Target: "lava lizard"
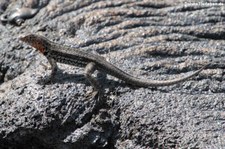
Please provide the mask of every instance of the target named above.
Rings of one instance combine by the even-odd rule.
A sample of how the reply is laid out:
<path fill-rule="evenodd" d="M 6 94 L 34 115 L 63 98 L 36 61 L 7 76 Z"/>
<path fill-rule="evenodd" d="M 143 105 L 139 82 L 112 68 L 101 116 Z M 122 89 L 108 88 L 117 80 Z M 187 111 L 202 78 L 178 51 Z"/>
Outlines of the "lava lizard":
<path fill-rule="evenodd" d="M 92 76 L 92 75 L 96 69 L 107 74 L 109 74 L 122 80 L 129 84 L 131 84 L 135 86 L 144 87 L 148 87 L 167 86 L 179 83 L 185 81 L 190 78 L 196 75 L 204 69 L 208 64 L 207 64 L 198 70 L 191 74 L 184 77 L 175 79 L 162 81 L 141 79 L 135 77 L 127 73 L 105 60 L 105 58 L 101 56 L 95 54 L 82 51 L 76 48 L 71 47 L 55 43 L 42 36 L 33 34 L 31 34 L 18 38 L 22 41 L 30 45 L 35 48 L 43 54 L 48 60 L 51 65 L 51 76 L 52 78 L 57 70 L 57 62 L 85 68 L 85 76 L 94 88 L 95 91 L 97 92 L 101 90 L 101 86 L 95 77 Z"/>

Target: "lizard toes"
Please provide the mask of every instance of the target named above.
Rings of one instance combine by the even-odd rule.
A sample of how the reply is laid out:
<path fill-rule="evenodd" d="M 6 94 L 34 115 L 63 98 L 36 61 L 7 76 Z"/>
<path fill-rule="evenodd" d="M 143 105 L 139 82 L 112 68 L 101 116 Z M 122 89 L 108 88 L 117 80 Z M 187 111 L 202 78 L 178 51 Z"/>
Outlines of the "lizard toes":
<path fill-rule="evenodd" d="M 102 94 L 98 91 L 91 91 L 93 92 L 88 92 L 85 96 L 87 100 L 92 100 L 97 98 L 98 100 L 101 95 Z"/>

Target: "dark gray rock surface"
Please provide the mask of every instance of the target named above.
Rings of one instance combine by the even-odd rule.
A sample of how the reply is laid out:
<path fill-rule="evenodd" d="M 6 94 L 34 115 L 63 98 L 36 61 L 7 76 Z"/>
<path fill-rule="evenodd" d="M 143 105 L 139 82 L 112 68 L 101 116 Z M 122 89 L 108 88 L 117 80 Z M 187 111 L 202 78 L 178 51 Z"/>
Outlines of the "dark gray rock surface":
<path fill-rule="evenodd" d="M 180 0 L 151 1 L 147 0 L 140 1 L 132 0 L 112 0 L 108 1 L 98 0 L 26 0 L 22 1 L 2 1 L 0 8 L 1 15 L 8 12 L 17 7 L 40 8 L 39 12 L 32 18 L 27 20 L 19 27 L 12 24 L 0 24 L 0 148 L 24 149 L 29 148 L 37 149 L 108 148 L 130 149 L 161 148 L 225 148 L 225 79 L 224 74 L 225 58 L 225 3 L 218 1 L 194 0 L 190 1 Z M 41 34 L 56 42 L 103 55 L 108 60 L 125 71 L 141 78 L 161 80 L 180 77 L 200 68 L 207 61 L 212 63 L 197 76 L 183 83 L 167 87 L 149 88 L 137 88 L 126 84 L 110 76 L 104 83 L 106 90 L 103 98 L 99 99 L 88 100 L 86 94 L 93 89 L 82 75 L 84 70 L 63 64 L 59 64 L 60 69 L 52 83 L 44 85 L 39 83 L 40 79 L 50 74 L 49 65 L 45 57 L 27 45 L 19 41 L 17 37 L 30 33 Z"/>

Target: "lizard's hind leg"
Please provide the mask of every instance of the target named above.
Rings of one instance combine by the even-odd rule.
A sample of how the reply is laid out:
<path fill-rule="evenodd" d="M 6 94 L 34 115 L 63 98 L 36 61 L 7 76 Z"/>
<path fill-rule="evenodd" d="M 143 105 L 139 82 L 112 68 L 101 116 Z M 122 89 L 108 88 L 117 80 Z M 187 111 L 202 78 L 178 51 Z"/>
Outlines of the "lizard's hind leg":
<path fill-rule="evenodd" d="M 94 96 L 95 96 L 99 93 L 101 95 L 103 91 L 102 88 L 102 87 L 96 78 L 92 76 L 92 75 L 96 69 L 95 64 L 96 63 L 91 62 L 90 64 L 89 62 L 85 68 L 85 76 L 89 82 L 90 82 L 94 89 L 93 93 L 92 94 L 92 98 L 94 98 Z"/>

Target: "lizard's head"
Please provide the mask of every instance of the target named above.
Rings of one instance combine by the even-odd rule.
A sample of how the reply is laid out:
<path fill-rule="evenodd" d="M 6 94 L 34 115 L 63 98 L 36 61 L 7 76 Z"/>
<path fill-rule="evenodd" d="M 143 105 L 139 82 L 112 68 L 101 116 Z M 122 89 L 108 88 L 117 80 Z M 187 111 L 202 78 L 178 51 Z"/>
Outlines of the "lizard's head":
<path fill-rule="evenodd" d="M 19 37 L 20 40 L 24 42 L 25 42 L 38 50 L 43 54 L 45 55 L 47 51 L 47 48 L 46 48 L 48 44 L 48 40 L 44 37 L 39 35 L 31 34 L 21 37 Z"/>

